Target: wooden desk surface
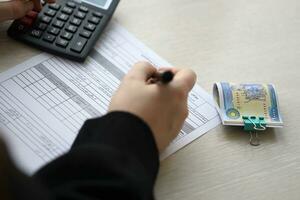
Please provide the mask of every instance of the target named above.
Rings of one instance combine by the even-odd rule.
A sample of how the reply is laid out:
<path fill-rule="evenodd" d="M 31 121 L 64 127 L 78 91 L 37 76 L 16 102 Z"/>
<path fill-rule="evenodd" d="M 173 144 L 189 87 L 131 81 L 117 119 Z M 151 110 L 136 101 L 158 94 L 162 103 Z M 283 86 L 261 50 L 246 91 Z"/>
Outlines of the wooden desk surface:
<path fill-rule="evenodd" d="M 250 1 L 242 0 L 144 0 L 123 0 L 114 16 L 118 21 L 147 45 L 176 66 L 193 68 L 198 73 L 198 83 L 210 93 L 214 81 L 251 82 L 274 83 L 277 88 L 280 102 L 281 111 L 286 126 L 282 129 L 270 130 L 261 135 L 261 145 L 257 147 L 249 146 L 248 141 L 249 137 L 238 128 L 226 128 L 221 125 L 167 159 L 162 162 L 160 172 L 155 191 L 158 200 L 184 200 L 207 199 L 212 200 L 237 199 L 262 200 L 269 199 L 288 200 L 299 199 L 300 191 L 300 135 L 299 131 L 300 113 L 299 99 L 300 72 L 300 0 L 254 0 Z M 8 25 L 3 23 L 0 27 L 0 70 L 2 71 L 40 52 L 7 38 L 5 31 Z"/>

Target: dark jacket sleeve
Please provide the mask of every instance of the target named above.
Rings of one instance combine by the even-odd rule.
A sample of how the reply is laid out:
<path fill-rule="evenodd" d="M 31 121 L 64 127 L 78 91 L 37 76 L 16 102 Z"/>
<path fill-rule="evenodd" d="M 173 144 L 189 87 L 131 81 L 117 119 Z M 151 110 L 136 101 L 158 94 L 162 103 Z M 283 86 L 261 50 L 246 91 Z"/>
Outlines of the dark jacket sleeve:
<path fill-rule="evenodd" d="M 108 200 L 113 199 L 144 200 L 153 199 L 153 188 L 158 171 L 159 163 L 159 157 L 157 148 L 151 131 L 147 124 L 137 117 L 129 113 L 121 112 L 112 112 L 100 118 L 89 120 L 85 122 L 69 152 L 48 164 L 37 172 L 32 178 L 32 180 L 46 190 L 45 194 L 50 198 L 59 199 L 65 199 L 88 200 L 100 199 Z M 34 192 L 34 187 L 31 191 Z"/>

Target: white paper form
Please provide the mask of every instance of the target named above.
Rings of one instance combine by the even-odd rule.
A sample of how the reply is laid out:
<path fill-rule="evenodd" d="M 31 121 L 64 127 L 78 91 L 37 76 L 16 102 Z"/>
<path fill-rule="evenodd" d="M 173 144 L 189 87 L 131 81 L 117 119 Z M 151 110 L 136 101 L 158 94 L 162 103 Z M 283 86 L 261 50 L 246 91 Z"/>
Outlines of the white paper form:
<path fill-rule="evenodd" d="M 8 142 L 14 158 L 25 171 L 30 174 L 49 161 L 68 151 L 80 128 L 86 119 L 100 116 L 106 113 L 110 99 L 120 83 L 122 78 L 135 62 L 142 60 L 151 62 L 156 66 L 172 66 L 141 43 L 115 22 L 111 22 L 91 53 L 85 63 L 77 63 L 47 54 L 41 54 L 5 72 L 0 75 L 0 122 L 1 134 Z M 200 87 L 196 85 L 190 93 L 188 103 L 190 113 L 179 135 L 161 156 L 161 160 L 165 158 L 219 124 L 220 120 L 214 106 L 212 98 Z"/>

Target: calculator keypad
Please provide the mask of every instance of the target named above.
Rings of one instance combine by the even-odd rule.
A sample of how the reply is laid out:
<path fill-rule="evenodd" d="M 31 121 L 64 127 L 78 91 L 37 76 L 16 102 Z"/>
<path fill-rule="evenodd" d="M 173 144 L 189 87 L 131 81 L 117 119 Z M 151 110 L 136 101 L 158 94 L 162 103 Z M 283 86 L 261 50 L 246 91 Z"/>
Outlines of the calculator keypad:
<path fill-rule="evenodd" d="M 55 36 L 50 34 L 46 34 L 48 33 L 44 34 L 43 40 L 47 41 L 47 42 L 51 43 L 55 40 Z"/>
<path fill-rule="evenodd" d="M 50 17 L 54 17 L 56 15 L 56 11 L 52 9 L 48 9 L 50 10 L 47 10 L 44 14 Z"/>
<path fill-rule="evenodd" d="M 52 18 L 47 16 L 43 16 L 41 19 L 41 21 L 47 24 L 49 24 L 51 22 Z"/>
<path fill-rule="evenodd" d="M 69 42 L 66 40 L 59 38 L 58 38 L 56 42 L 57 45 L 64 48 L 67 47 Z"/>
<path fill-rule="evenodd" d="M 56 10 L 59 10 L 61 6 L 58 4 L 49 4 L 49 8 Z"/>
<path fill-rule="evenodd" d="M 88 8 L 84 6 L 80 6 L 79 9 L 81 11 L 86 13 L 90 10 Z"/>
<path fill-rule="evenodd" d="M 52 25 L 53 26 L 58 28 L 62 28 L 64 25 L 66 23 L 60 20 L 55 20 Z"/>
<path fill-rule="evenodd" d="M 60 20 L 65 21 L 67 21 L 69 19 L 69 15 L 67 14 L 62 13 L 60 14 L 59 14 L 57 18 Z"/>
<path fill-rule="evenodd" d="M 77 27 L 73 25 L 68 25 L 66 28 L 66 30 L 72 33 L 75 33 L 77 31 Z"/>
<path fill-rule="evenodd" d="M 88 7 L 81 5 L 77 6 L 78 4 L 74 2 L 70 1 L 63 6 L 58 4 L 49 4 L 48 7 L 41 17 L 38 23 L 37 28 L 31 31 L 30 35 L 39 39 L 47 28 L 47 32 L 43 36 L 43 40 L 52 44 L 55 40 L 55 45 L 65 49 L 69 44 L 86 17 L 90 12 Z M 85 46 L 88 40 L 92 35 L 103 16 L 103 14 L 99 12 L 92 12 L 86 21 L 83 26 L 83 30 L 79 34 L 78 38 L 76 38 L 76 42 L 74 42 L 70 49 L 75 52 L 80 53 Z M 30 18 L 24 20 L 27 25 L 32 23 Z M 31 13 L 33 18 L 35 17 L 35 13 Z"/>
<path fill-rule="evenodd" d="M 79 18 L 80 19 L 84 19 L 86 15 L 84 12 L 82 12 L 78 11 L 77 13 L 76 11 L 75 17 Z"/>
<path fill-rule="evenodd" d="M 82 58 L 82 56 L 86 57 L 87 51 L 83 52 L 88 43 L 88 48 L 91 48 L 91 44 L 95 42 L 96 37 L 101 31 L 106 24 L 108 20 L 103 18 L 107 13 L 103 14 L 96 8 L 84 3 L 81 3 L 70 0 L 57 0 L 57 3 L 51 4 L 45 4 L 44 7 L 40 13 L 30 11 L 26 16 L 19 20 L 15 20 L 18 22 L 14 27 L 17 32 L 21 33 L 19 37 L 35 44 L 43 49 L 50 50 L 55 53 L 55 52 L 72 57 L 76 57 Z M 92 39 L 92 43 L 88 41 Z M 103 19 L 103 25 L 101 22 Z M 23 33 L 26 36 L 22 36 Z"/>
<path fill-rule="evenodd" d="M 94 31 L 96 27 L 94 24 L 88 23 L 83 27 L 86 29 L 90 31 Z"/>
<path fill-rule="evenodd" d="M 72 33 L 65 31 L 60 35 L 60 37 L 65 39 L 70 40 L 72 39 L 73 35 Z"/>
<path fill-rule="evenodd" d="M 87 39 L 83 38 L 84 37 L 79 37 L 77 41 L 72 45 L 71 50 L 76 51 L 74 52 L 80 53 L 83 49 L 87 42 Z"/>
<path fill-rule="evenodd" d="M 54 27 L 50 27 L 47 32 L 53 35 L 57 36 L 59 34 L 60 30 L 60 29 Z"/>
<path fill-rule="evenodd" d="M 80 26 L 80 25 L 82 21 L 83 20 L 81 20 L 77 18 L 73 18 L 70 22 L 72 24 L 76 26 Z"/>
<path fill-rule="evenodd" d="M 80 36 L 82 36 L 86 38 L 90 38 L 92 34 L 93 33 L 87 30 L 83 30 L 80 34 Z"/>
<path fill-rule="evenodd" d="M 30 33 L 33 37 L 40 38 L 42 34 L 42 31 L 40 30 L 34 29 L 33 30 L 32 29 Z"/>
<path fill-rule="evenodd" d="M 46 29 L 48 25 L 44 23 L 40 22 L 36 24 L 36 28 L 43 31 L 46 30 Z"/>
<path fill-rule="evenodd" d="M 101 19 L 97 17 L 91 17 L 88 21 L 94 24 L 98 24 L 99 23 Z"/>
<path fill-rule="evenodd" d="M 62 12 L 66 14 L 71 15 L 73 11 L 73 9 L 68 7 L 63 7 Z"/>
<path fill-rule="evenodd" d="M 66 5 L 71 8 L 76 8 L 76 4 L 73 2 L 69 1 L 69 3 L 68 1 Z"/>
<path fill-rule="evenodd" d="M 97 17 L 102 18 L 103 16 L 103 14 L 99 12 L 93 12 L 93 15 Z"/>

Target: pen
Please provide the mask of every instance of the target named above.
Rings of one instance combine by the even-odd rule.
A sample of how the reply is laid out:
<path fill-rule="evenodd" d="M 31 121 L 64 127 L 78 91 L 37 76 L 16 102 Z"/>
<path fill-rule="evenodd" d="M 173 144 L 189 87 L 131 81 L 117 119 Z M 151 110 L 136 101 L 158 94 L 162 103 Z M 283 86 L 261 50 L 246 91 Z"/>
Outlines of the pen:
<path fill-rule="evenodd" d="M 153 83 L 160 82 L 164 84 L 166 84 L 172 81 L 174 76 L 173 72 L 168 70 L 169 71 L 159 72 L 158 72 L 152 75 L 152 80 L 151 82 Z"/>

